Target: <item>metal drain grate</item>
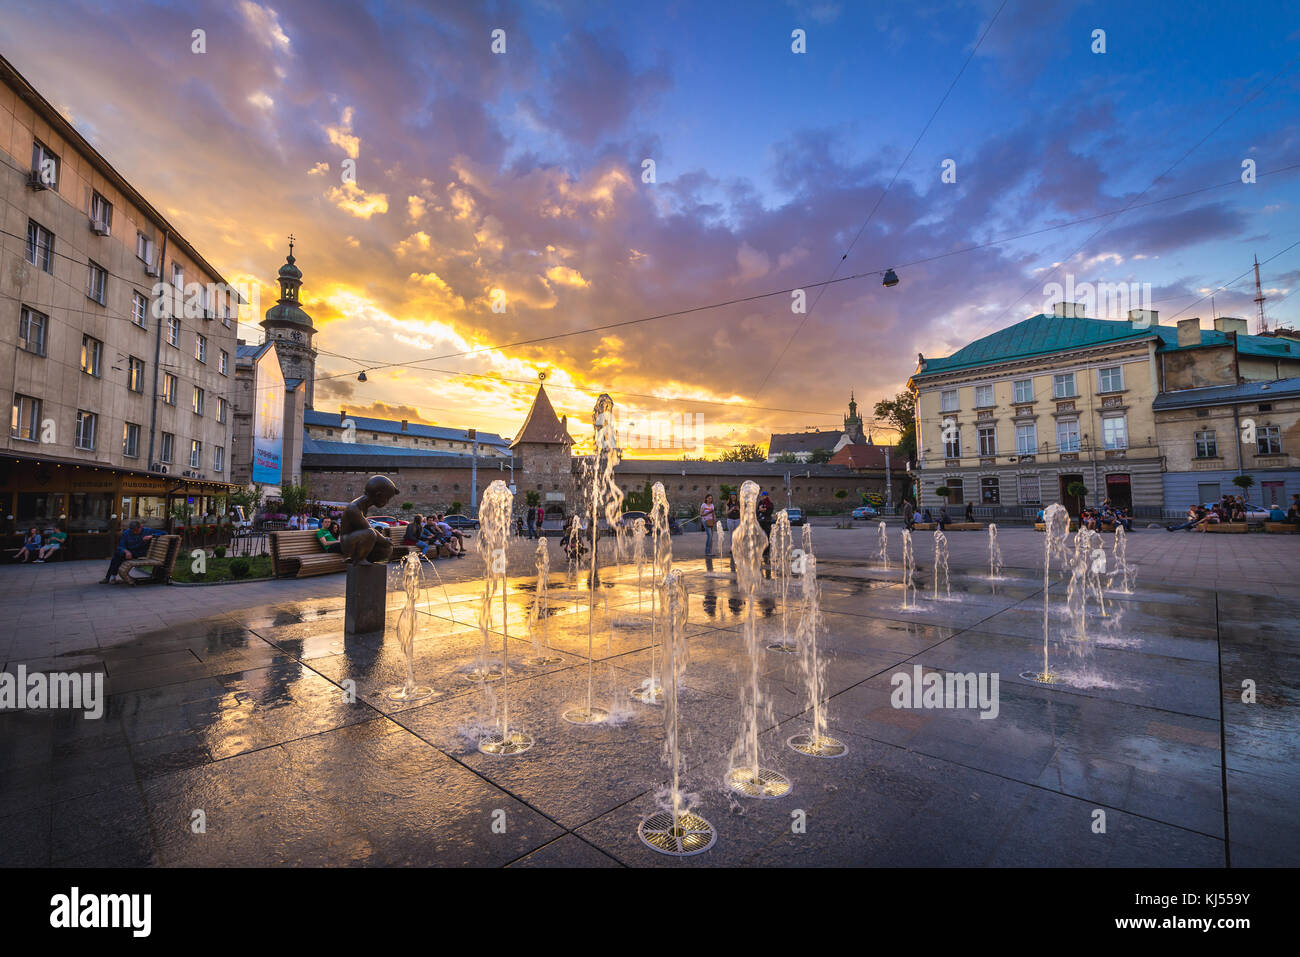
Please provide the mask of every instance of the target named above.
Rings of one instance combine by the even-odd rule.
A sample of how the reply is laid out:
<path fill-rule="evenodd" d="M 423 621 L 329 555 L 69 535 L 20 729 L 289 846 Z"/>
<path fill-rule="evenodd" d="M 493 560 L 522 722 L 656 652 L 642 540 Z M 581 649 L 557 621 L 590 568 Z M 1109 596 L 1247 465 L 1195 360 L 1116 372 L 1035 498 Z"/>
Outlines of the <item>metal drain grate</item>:
<path fill-rule="evenodd" d="M 431 696 L 433 692 L 432 688 L 425 686 L 416 686 L 408 691 L 405 687 L 398 688 L 388 692 L 387 699 L 396 702 L 410 702 L 422 700 Z"/>
<path fill-rule="evenodd" d="M 637 833 L 642 842 L 657 852 L 673 856 L 690 856 L 708 851 L 716 843 L 716 832 L 711 824 L 699 815 L 689 812 L 681 814 L 675 825 L 672 813 L 660 811 L 640 822 Z"/>
<path fill-rule="evenodd" d="M 1020 673 L 1020 678 L 1040 684 L 1056 684 L 1060 682 L 1060 676 L 1054 673 L 1032 672 L 1026 672 Z"/>
<path fill-rule="evenodd" d="M 664 700 L 664 690 L 662 685 L 656 684 L 653 688 L 647 689 L 643 685 L 639 685 L 629 692 L 629 696 L 633 699 L 641 703 L 649 705 L 662 705 Z"/>
<path fill-rule="evenodd" d="M 816 736 L 810 733 L 802 733 L 792 736 L 787 742 L 788 746 L 799 753 L 811 756 L 827 758 L 837 758 L 842 757 L 846 754 L 848 749 L 846 745 L 837 739 L 826 735 Z"/>
<path fill-rule="evenodd" d="M 481 738 L 478 744 L 478 750 L 484 754 L 497 755 L 512 755 L 521 753 L 531 748 L 535 740 L 525 732 L 513 729 L 506 734 L 494 733 Z"/>
<path fill-rule="evenodd" d="M 502 679 L 502 671 L 499 665 L 490 665 L 488 666 L 479 666 L 469 671 L 462 673 L 462 677 L 467 681 L 474 683 L 480 683 L 496 681 Z"/>
<path fill-rule="evenodd" d="M 543 667 L 558 664 L 564 661 L 562 657 L 555 655 L 541 655 L 523 659 L 523 664 L 530 667 Z"/>
<path fill-rule="evenodd" d="M 591 725 L 605 722 L 609 716 L 609 712 L 604 709 L 596 707 L 589 708 L 583 707 L 568 709 L 562 715 L 563 720 L 571 724 L 586 725 Z"/>
<path fill-rule="evenodd" d="M 797 643 L 789 642 L 779 641 L 770 643 L 766 646 L 767 650 L 777 652 L 788 654 L 797 654 L 800 650 Z"/>
<path fill-rule="evenodd" d="M 760 768 L 756 776 L 751 768 L 734 768 L 727 774 L 726 783 L 732 791 L 743 796 L 763 798 L 776 798 L 784 796 L 791 791 L 791 782 L 781 772 Z"/>

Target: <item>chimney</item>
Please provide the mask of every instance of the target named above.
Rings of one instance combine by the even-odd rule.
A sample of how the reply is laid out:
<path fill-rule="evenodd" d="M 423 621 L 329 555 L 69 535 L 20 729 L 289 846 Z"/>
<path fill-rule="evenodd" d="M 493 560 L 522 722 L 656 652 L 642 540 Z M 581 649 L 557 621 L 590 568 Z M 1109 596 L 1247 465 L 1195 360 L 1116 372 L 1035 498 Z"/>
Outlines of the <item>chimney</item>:
<path fill-rule="evenodd" d="M 1159 325 L 1158 318 L 1159 314 L 1158 310 L 1136 309 L 1128 311 L 1128 321 L 1142 328 L 1146 328 Z"/>
<path fill-rule="evenodd" d="M 1182 347 L 1199 345 L 1201 341 L 1200 319 L 1198 317 L 1179 320 L 1177 324 L 1177 346 Z"/>
<path fill-rule="evenodd" d="M 401 432 L 406 433 L 408 430 L 408 420 L 404 418 L 401 422 Z"/>
<path fill-rule="evenodd" d="M 1214 320 L 1214 326 L 1216 330 L 1222 333 L 1235 333 L 1238 335 L 1247 335 L 1247 323 L 1245 319 L 1234 317 L 1219 317 Z"/>
<path fill-rule="evenodd" d="M 1065 302 L 1064 301 L 1053 304 L 1053 316 L 1060 318 L 1085 318 L 1085 304 L 1076 302 Z"/>
<path fill-rule="evenodd" d="M 340 408 L 339 415 L 339 424 L 342 425 L 346 418 L 347 413 L 344 408 Z"/>

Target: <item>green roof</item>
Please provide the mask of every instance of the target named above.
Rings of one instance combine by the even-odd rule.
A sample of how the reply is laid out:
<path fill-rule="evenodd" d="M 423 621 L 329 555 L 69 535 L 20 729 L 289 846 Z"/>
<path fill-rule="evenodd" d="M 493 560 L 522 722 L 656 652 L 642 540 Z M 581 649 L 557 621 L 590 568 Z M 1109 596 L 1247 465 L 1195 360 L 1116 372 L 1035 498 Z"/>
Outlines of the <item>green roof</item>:
<path fill-rule="evenodd" d="M 970 343 L 948 357 L 924 359 L 924 365 L 914 374 L 914 378 L 1062 352 L 1113 342 L 1139 341 L 1155 337 L 1159 340 L 1158 352 L 1191 348 L 1228 345 L 1229 337 L 1226 333 L 1202 329 L 1200 341 L 1196 346 L 1178 346 L 1176 326 L 1155 325 L 1141 326 L 1130 321 L 1062 317 L 1039 314 Z M 1244 355 L 1274 358 L 1289 357 L 1300 359 L 1300 343 L 1271 337 L 1238 335 L 1237 350 Z"/>

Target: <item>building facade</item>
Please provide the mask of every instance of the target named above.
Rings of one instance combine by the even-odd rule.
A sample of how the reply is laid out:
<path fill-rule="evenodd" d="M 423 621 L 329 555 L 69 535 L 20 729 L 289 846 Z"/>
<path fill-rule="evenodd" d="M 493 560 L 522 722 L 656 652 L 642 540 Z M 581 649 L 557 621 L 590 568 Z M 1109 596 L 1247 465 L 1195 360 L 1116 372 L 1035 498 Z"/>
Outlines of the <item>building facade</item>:
<path fill-rule="evenodd" d="M 982 517 L 1031 518 L 1047 504 L 1060 501 L 1075 515 L 1083 505 L 1107 498 L 1141 516 L 1159 517 L 1163 511 L 1162 459 L 1157 440 L 1152 404 L 1158 390 L 1157 350 L 1163 341 L 1154 314 L 1133 315 L 1128 322 L 1077 318 L 1072 310 L 1058 309 L 1054 315 L 1037 315 L 979 340 L 943 359 L 921 359 L 909 383 L 917 401 L 918 491 L 921 506 L 942 504 L 935 490 L 947 487 L 949 505 L 974 504 Z M 1081 485 L 1087 493 L 1074 494 Z"/>
<path fill-rule="evenodd" d="M 4 224 L 0 247 L 0 348 L 13 358 L 0 364 L 0 388 L 12 398 L 11 424 L 4 441 L 0 496 L 5 533 L 62 522 L 70 534 L 74 553 L 84 558 L 108 552 L 108 542 L 127 518 L 166 519 L 178 499 L 200 514 L 212 511 L 230 488 L 231 408 L 238 295 L 192 245 L 7 62 L 0 57 L 0 185 Z"/>

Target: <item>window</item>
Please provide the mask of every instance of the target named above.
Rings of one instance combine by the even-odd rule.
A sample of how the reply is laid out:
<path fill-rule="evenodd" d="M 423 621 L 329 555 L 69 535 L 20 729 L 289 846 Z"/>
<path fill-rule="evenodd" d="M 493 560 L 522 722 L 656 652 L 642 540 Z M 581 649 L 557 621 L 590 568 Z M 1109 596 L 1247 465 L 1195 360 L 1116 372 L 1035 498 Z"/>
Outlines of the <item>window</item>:
<path fill-rule="evenodd" d="M 81 372 L 97 377 L 101 375 L 102 342 L 88 335 L 83 335 L 80 360 Z"/>
<path fill-rule="evenodd" d="M 144 362 L 140 359 L 131 355 L 128 359 L 128 389 L 133 392 L 141 393 L 143 390 Z"/>
<path fill-rule="evenodd" d="M 38 140 L 34 140 L 33 145 L 31 170 L 45 187 L 51 189 L 57 189 L 59 174 L 60 162 L 58 156 Z"/>
<path fill-rule="evenodd" d="M 1035 454 L 1037 447 L 1036 425 L 1032 423 L 1026 424 L 1017 424 L 1015 429 L 1016 437 L 1016 447 L 1018 455 L 1030 455 Z"/>
<path fill-rule="evenodd" d="M 1264 426 L 1257 431 L 1257 455 L 1281 455 L 1280 426 Z"/>
<path fill-rule="evenodd" d="M 48 327 L 48 317 L 23 305 L 20 314 L 18 336 L 20 348 L 36 355 L 45 355 L 46 339 L 46 331 Z"/>
<path fill-rule="evenodd" d="M 20 394 L 14 394 L 11 421 L 11 437 L 34 442 L 39 440 L 39 430 L 41 403 L 40 399 Z"/>
<path fill-rule="evenodd" d="M 1215 430 L 1203 430 L 1194 432 L 1195 452 L 1195 458 L 1214 458 L 1218 457 L 1217 448 L 1217 436 Z"/>
<path fill-rule="evenodd" d="M 183 293 L 184 287 L 184 272 L 183 267 L 179 264 L 174 262 L 172 265 L 172 283 L 177 291 Z"/>
<path fill-rule="evenodd" d="M 947 479 L 944 483 L 948 488 L 950 493 L 946 501 L 951 505 L 961 504 L 964 502 L 963 491 L 963 480 L 959 479 Z"/>
<path fill-rule="evenodd" d="M 994 405 L 994 393 L 992 384 L 978 385 L 974 389 L 975 407 L 990 407 Z"/>
<path fill-rule="evenodd" d="M 150 239 L 142 232 L 137 231 L 137 249 L 136 254 L 139 259 L 147 265 L 152 265 L 154 256 L 154 242 Z"/>
<path fill-rule="evenodd" d="M 941 392 L 941 411 L 945 412 L 958 411 L 958 390 L 945 390 Z"/>
<path fill-rule="evenodd" d="M 132 322 L 141 328 L 146 328 L 147 322 L 147 302 L 145 297 L 138 291 L 133 291 L 132 298 L 132 307 L 131 318 Z"/>
<path fill-rule="evenodd" d="M 218 396 L 217 413 L 217 421 L 220 423 L 225 423 L 227 415 L 227 400 L 223 397 Z"/>
<path fill-rule="evenodd" d="M 1127 449 L 1127 438 L 1126 415 L 1104 417 L 1102 421 L 1103 443 L 1103 449 Z"/>
<path fill-rule="evenodd" d="M 1122 368 L 1118 366 L 1101 368 L 1098 372 L 1098 392 L 1115 392 L 1124 390 Z"/>
<path fill-rule="evenodd" d="M 1039 475 L 1034 475 L 1020 475 L 1019 480 L 1019 499 L 1022 504 L 1040 504 L 1040 490 Z"/>
<path fill-rule="evenodd" d="M 1268 412 L 1272 411 L 1272 403 L 1260 403 L 1258 407 L 1258 412 Z"/>
<path fill-rule="evenodd" d="M 106 290 L 107 274 L 103 267 L 92 261 L 89 264 L 89 273 L 87 297 L 102 305 L 106 304 Z"/>
<path fill-rule="evenodd" d="M 166 338 L 169 345 L 179 348 L 181 333 L 181 323 L 179 318 L 170 316 L 167 320 L 166 334 Z"/>
<path fill-rule="evenodd" d="M 124 423 L 122 449 L 123 457 L 134 458 L 138 457 L 138 451 L 140 427 L 138 424 L 128 422 Z"/>
<path fill-rule="evenodd" d="M 192 396 L 192 411 L 199 416 L 203 415 L 205 398 L 204 390 L 198 386 L 194 386 Z"/>
<path fill-rule="evenodd" d="M 100 232 L 104 235 L 108 235 L 111 227 L 112 217 L 112 205 L 100 193 L 92 191 L 90 214 L 92 225 L 96 232 Z"/>
<path fill-rule="evenodd" d="M 162 432 L 160 444 L 160 461 L 164 463 L 169 463 L 173 462 L 174 445 L 174 434 L 167 432 Z"/>
<path fill-rule="evenodd" d="M 1058 452 L 1078 452 L 1080 447 L 1078 423 L 1076 419 L 1063 419 L 1057 421 L 1057 438 Z"/>
<path fill-rule="evenodd" d="M 996 431 L 995 427 L 989 426 L 977 428 L 977 434 L 979 453 L 980 456 L 994 456 L 997 454 Z"/>
<path fill-rule="evenodd" d="M 195 357 L 200 363 L 206 363 L 207 359 L 207 338 L 200 334 L 196 334 Z"/>
<path fill-rule="evenodd" d="M 999 479 L 996 477 L 985 477 L 981 479 L 981 503 L 987 505 L 996 505 L 1000 503 L 1000 492 Z"/>
<path fill-rule="evenodd" d="M 228 352 L 224 350 L 219 350 L 219 371 L 221 375 L 228 375 L 228 363 L 229 357 Z"/>
<path fill-rule="evenodd" d="M 213 470 L 219 473 L 224 471 L 224 447 L 219 446 L 214 447 Z"/>
<path fill-rule="evenodd" d="M 177 382 L 177 378 L 174 374 L 164 372 L 163 377 L 162 400 L 165 404 L 176 405 Z"/>
<path fill-rule="evenodd" d="M 29 220 L 27 231 L 26 259 L 30 263 L 48 273 L 52 274 L 54 235 L 33 220 Z"/>
<path fill-rule="evenodd" d="M 94 413 L 78 409 L 76 425 L 76 448 L 93 451 L 95 448 L 97 417 Z"/>
<path fill-rule="evenodd" d="M 196 439 L 191 441 L 189 464 L 191 469 L 196 469 L 201 468 L 202 448 L 202 443 Z"/>
<path fill-rule="evenodd" d="M 1033 379 L 1015 380 L 1013 389 L 1014 393 L 1014 402 L 1019 403 L 1032 403 L 1034 399 L 1033 390 Z"/>
<path fill-rule="evenodd" d="M 945 458 L 961 458 L 961 447 L 960 434 L 959 430 L 953 429 L 950 439 L 945 439 L 944 443 L 944 450 Z"/>
<path fill-rule="evenodd" d="M 232 312 L 231 307 L 228 305 L 224 307 L 223 324 L 226 328 L 231 328 L 232 324 Z"/>
<path fill-rule="evenodd" d="M 1069 398 L 1077 396 L 1075 380 L 1075 375 L 1072 371 L 1071 373 L 1059 374 L 1053 376 L 1053 395 L 1055 399 Z"/>

